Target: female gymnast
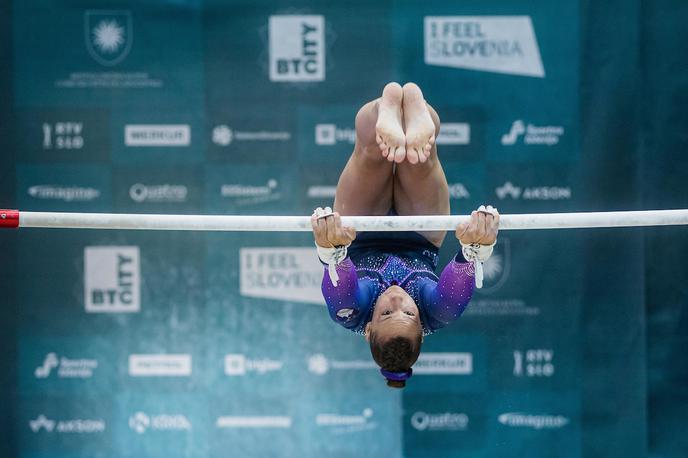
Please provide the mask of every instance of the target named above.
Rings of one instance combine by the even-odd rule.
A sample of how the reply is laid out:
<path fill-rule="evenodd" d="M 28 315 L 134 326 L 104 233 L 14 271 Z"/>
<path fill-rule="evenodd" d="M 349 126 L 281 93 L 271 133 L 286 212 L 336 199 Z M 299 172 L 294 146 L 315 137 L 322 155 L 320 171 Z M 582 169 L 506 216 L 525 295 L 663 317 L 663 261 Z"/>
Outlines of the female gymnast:
<path fill-rule="evenodd" d="M 457 226 L 456 235 L 463 247 L 437 278 L 434 272 L 438 261 L 438 251 L 447 232 L 365 232 L 357 237 L 354 229 L 342 226 L 340 215 L 449 215 L 450 207 L 447 181 L 438 157 L 435 139 L 440 127 L 439 115 L 425 101 L 420 88 L 415 84 L 388 83 L 380 98 L 364 105 L 355 117 L 356 141 L 354 150 L 339 179 L 334 204 L 334 213 L 329 207 L 316 209 L 311 219 L 318 254 L 325 267 L 322 289 L 331 319 L 348 329 L 365 335 L 374 359 L 390 387 L 403 388 L 419 355 L 423 337 L 457 319 L 469 303 L 477 279 L 475 273 L 491 253 L 498 233 L 499 215 L 495 208 L 482 206 L 471 214 L 470 222 Z"/>

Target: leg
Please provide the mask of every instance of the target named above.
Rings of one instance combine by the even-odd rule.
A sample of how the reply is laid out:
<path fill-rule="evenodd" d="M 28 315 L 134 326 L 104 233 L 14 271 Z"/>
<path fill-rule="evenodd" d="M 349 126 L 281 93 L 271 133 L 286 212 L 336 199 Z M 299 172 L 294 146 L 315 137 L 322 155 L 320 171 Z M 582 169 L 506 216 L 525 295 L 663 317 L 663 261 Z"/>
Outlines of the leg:
<path fill-rule="evenodd" d="M 396 83 L 389 83 L 383 91 L 382 97 L 363 106 L 356 115 L 356 142 L 353 153 L 340 176 L 335 197 L 334 210 L 343 215 L 386 215 L 392 206 L 393 190 L 393 163 L 390 161 L 395 159 L 399 145 L 404 145 L 405 140 L 401 126 L 401 113 L 402 87 Z"/>
<path fill-rule="evenodd" d="M 424 119 L 431 118 L 433 125 L 431 134 L 433 141 L 424 146 L 421 154 L 427 154 L 426 160 L 414 164 L 407 161 L 397 165 L 394 181 L 394 206 L 399 215 L 448 215 L 450 210 L 448 187 L 446 178 L 437 154 L 437 148 L 433 138 L 439 133 L 440 121 L 438 115 L 425 101 L 419 87 L 412 83 L 407 83 L 404 87 L 404 112 L 407 134 L 412 126 L 425 123 Z M 445 230 L 422 233 L 430 242 L 440 247 L 446 234 Z M 409 161 L 413 150 L 407 144 Z M 423 132 L 423 138 L 428 137 L 428 132 Z"/>

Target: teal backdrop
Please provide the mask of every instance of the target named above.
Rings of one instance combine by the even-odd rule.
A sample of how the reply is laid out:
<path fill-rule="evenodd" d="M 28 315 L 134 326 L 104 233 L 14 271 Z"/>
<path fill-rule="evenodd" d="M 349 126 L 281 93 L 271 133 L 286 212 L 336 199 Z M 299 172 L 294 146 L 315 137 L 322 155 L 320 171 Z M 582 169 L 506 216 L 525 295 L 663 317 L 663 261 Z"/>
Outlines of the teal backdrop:
<path fill-rule="evenodd" d="M 486 270 L 485 285 L 458 322 L 427 338 L 414 376 L 403 391 L 386 388 L 363 340 L 330 321 L 318 290 L 322 274 L 309 234 L 27 230 L 0 233 L 0 456 L 40 458 L 99 457 L 373 456 L 378 457 L 688 457 L 684 418 L 688 402 L 688 281 L 686 228 L 503 232 Z M 127 1 L 3 0 L 0 7 L 0 207 L 24 210 L 193 214 L 304 215 L 331 201 L 339 173 L 353 148 L 355 111 L 391 81 L 416 81 L 442 118 L 439 152 L 449 183 L 453 213 L 464 214 L 485 202 L 505 213 L 520 213 L 688 208 L 688 66 L 688 3 L 678 0 L 580 0 L 272 1 L 166 0 Z M 455 254 L 458 244 L 450 235 L 441 250 L 441 266 Z"/>

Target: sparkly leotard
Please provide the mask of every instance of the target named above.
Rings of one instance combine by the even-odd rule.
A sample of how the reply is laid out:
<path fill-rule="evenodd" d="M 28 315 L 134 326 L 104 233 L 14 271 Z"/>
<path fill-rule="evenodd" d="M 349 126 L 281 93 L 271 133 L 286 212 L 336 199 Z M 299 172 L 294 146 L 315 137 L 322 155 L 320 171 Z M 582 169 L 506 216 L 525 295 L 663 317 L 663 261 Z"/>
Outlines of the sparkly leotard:
<path fill-rule="evenodd" d="M 326 267 L 321 288 L 327 304 L 330 317 L 337 323 L 354 332 L 363 333 L 366 324 L 371 320 L 377 298 L 391 285 L 397 285 L 403 288 L 414 300 L 419 310 L 424 333 L 429 334 L 455 320 L 462 314 L 472 295 L 474 287 L 474 268 L 472 263 L 461 262 L 458 254 L 444 269 L 438 278 L 428 264 L 417 256 L 399 253 L 378 253 L 358 260 L 356 264 L 348 257 L 335 267 L 340 278 L 337 286 L 332 285 Z"/>

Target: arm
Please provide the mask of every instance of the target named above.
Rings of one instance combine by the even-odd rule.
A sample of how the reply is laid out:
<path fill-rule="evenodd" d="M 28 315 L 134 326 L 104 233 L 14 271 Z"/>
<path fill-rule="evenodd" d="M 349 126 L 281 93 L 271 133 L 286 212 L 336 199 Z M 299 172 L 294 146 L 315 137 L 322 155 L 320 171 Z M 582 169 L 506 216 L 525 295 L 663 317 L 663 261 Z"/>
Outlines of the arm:
<path fill-rule="evenodd" d="M 436 285 L 429 279 L 423 290 L 423 295 L 426 306 L 426 312 L 430 317 L 438 322 L 436 327 L 442 327 L 455 320 L 462 314 L 471 299 L 475 286 L 474 267 L 472 263 L 463 262 L 459 254 L 444 268 Z"/>
<path fill-rule="evenodd" d="M 335 266 L 339 279 L 336 287 L 331 280 L 327 266 L 324 266 L 324 271 L 321 289 L 327 305 L 329 314 L 332 320 L 349 329 L 357 327 L 367 314 L 369 309 L 373 292 L 371 286 L 363 280 L 358 280 L 356 269 L 352 261 L 347 258 Z"/>

